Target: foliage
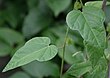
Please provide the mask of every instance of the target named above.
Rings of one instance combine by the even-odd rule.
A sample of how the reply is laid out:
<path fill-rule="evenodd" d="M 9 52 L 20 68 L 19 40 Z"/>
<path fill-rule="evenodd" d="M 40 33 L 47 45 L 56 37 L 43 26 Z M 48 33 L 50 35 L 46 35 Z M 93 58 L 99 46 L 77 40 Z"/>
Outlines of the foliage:
<path fill-rule="evenodd" d="M 5 72 L 13 69 L 19 67 L 21 68 L 21 71 L 18 70 L 18 71 L 9 77 L 10 78 L 19 78 L 17 77 L 24 78 L 70 78 L 108 78 L 108 72 L 110 72 L 109 68 L 108 68 L 110 56 L 109 52 L 110 48 L 110 40 L 109 42 L 110 34 L 110 2 L 108 2 L 104 5 L 102 10 L 103 1 L 91 1 L 89 2 L 85 1 L 82 3 L 82 0 L 15 0 L 17 1 L 10 0 L 4 1 L 6 0 L 1 0 L 2 6 L 0 3 L 1 8 L 0 9 L 0 57 L 8 56 L 12 57 L 11 59 L 2 72 Z M 86 4 L 84 6 L 83 3 L 84 3 Z"/>

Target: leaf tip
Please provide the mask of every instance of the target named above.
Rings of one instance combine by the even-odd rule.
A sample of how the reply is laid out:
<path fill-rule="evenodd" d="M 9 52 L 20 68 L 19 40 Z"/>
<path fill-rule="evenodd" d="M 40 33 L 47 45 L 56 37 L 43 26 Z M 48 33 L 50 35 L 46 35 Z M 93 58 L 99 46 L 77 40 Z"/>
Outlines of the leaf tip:
<path fill-rule="evenodd" d="M 9 70 L 6 69 L 6 67 L 2 70 L 3 73 Z"/>

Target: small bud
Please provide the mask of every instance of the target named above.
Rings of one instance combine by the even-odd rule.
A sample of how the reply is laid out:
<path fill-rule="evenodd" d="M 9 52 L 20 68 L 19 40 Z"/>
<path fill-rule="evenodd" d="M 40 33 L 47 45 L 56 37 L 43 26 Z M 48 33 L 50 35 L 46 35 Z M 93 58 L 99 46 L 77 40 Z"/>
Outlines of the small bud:
<path fill-rule="evenodd" d="M 74 4 L 74 9 L 76 9 L 77 10 L 81 8 L 81 6 L 80 2 L 76 1 Z"/>

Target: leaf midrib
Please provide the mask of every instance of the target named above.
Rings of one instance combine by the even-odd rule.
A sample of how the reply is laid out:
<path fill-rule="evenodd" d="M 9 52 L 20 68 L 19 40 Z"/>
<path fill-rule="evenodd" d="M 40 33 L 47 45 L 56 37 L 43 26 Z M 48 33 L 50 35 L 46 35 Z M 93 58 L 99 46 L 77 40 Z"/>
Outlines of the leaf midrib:
<path fill-rule="evenodd" d="M 95 34 L 92 29 L 89 25 L 86 18 L 82 12 L 81 11 L 83 18 L 84 16 L 85 22 L 85 24 L 86 22 L 88 26 L 92 32 L 93 36 L 94 36 L 97 43 L 100 48 L 101 46 Z"/>
<path fill-rule="evenodd" d="M 38 52 L 43 49 L 45 49 L 51 46 L 47 46 L 43 48 L 30 54 L 29 54 L 26 56 L 22 58 L 18 61 L 16 62 L 18 62 L 28 57 L 29 56 L 33 55 L 33 54 Z"/>

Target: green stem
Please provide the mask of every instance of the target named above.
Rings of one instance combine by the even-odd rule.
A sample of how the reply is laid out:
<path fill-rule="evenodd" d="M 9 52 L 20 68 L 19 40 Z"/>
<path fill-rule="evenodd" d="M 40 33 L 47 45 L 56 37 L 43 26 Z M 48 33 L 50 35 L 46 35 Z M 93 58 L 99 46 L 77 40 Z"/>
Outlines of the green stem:
<path fill-rule="evenodd" d="M 63 71 L 64 63 L 65 50 L 66 44 L 67 39 L 69 31 L 69 26 L 66 31 L 65 40 L 64 41 L 63 48 L 63 52 L 62 50 L 63 54 L 62 58 L 61 67 L 60 78 L 62 78 Z"/>

